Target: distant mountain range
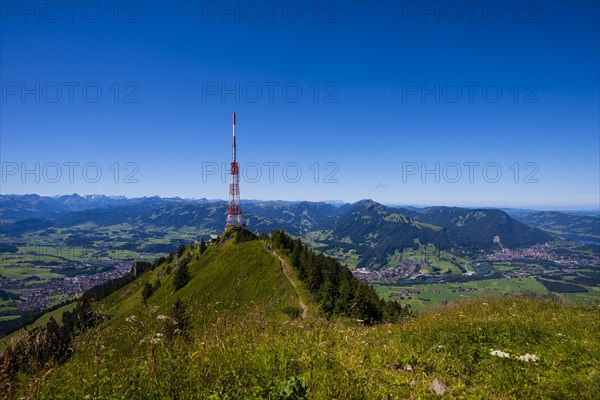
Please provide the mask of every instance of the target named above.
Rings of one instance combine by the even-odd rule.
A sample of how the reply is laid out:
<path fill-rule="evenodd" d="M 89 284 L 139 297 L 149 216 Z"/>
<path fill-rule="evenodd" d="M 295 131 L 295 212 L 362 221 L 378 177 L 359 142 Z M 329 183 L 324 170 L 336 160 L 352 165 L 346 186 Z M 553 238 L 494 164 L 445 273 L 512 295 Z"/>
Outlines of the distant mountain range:
<path fill-rule="evenodd" d="M 406 248 L 415 248 L 422 244 L 434 244 L 438 249 L 458 253 L 473 254 L 482 251 L 492 250 L 500 245 L 512 247 L 519 247 L 542 243 L 552 239 L 552 235 L 538 229 L 530 227 L 513 219 L 501 210 L 474 210 L 462 208 L 436 207 L 421 209 L 407 209 L 387 207 L 371 200 L 364 200 L 343 206 L 338 209 L 335 216 L 329 218 L 318 227 L 322 237 L 320 241 L 330 247 L 349 251 L 353 250 L 362 256 L 358 266 L 371 268 L 384 266 L 393 254 Z M 495 243 L 496 238 L 500 243 Z"/>
<path fill-rule="evenodd" d="M 400 208 L 385 206 L 371 200 L 362 200 L 355 203 L 338 206 L 322 202 L 251 201 L 243 203 L 245 221 L 250 231 L 269 232 L 275 229 L 282 229 L 316 244 L 323 250 L 334 249 L 357 252 L 360 256 L 359 266 L 371 267 L 385 265 L 389 257 L 405 248 L 431 243 L 439 249 L 468 254 L 492 250 L 500 245 L 507 247 L 520 247 L 542 243 L 552 239 L 557 234 L 575 239 L 598 237 L 598 218 L 554 212 L 527 213 L 522 211 L 510 215 L 504 211 L 495 209 L 471 209 L 454 207 Z M 200 233 L 221 233 L 225 225 L 226 202 L 218 200 L 149 197 L 133 198 L 102 196 L 81 196 L 75 195 L 48 197 L 36 195 L 0 195 L 1 234 L 17 236 L 27 232 L 56 228 L 68 228 L 88 224 L 99 226 L 130 224 L 141 233 L 148 228 L 193 229 Z M 561 229 L 553 229 L 560 225 Z"/>
<path fill-rule="evenodd" d="M 181 203 L 205 203 L 210 201 L 206 199 L 197 199 L 199 200 L 183 199 L 178 197 L 172 198 L 162 198 L 157 196 L 137 198 L 129 198 L 122 196 L 90 195 L 82 196 L 77 194 L 57 196 L 42 196 L 35 194 L 30 194 L 26 195 L 0 195 L 0 220 L 4 220 L 15 221 L 30 218 L 54 218 L 63 213 L 86 210 L 94 208 L 102 208 L 119 206 L 140 205 L 151 205 Z"/>

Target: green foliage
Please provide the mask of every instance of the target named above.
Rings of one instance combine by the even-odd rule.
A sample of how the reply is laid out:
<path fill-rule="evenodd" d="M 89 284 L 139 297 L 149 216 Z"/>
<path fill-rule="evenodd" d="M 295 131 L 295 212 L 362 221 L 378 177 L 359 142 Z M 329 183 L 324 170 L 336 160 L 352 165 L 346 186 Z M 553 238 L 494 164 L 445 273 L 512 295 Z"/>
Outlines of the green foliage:
<path fill-rule="evenodd" d="M 186 245 L 184 244 L 180 244 L 178 247 L 176 254 L 177 254 L 178 258 L 182 258 L 181 257 L 186 249 Z"/>
<path fill-rule="evenodd" d="M 101 322 L 102 318 L 92 310 L 89 302 L 83 298 L 72 311 L 65 311 L 62 316 L 62 323 L 60 327 L 53 317 L 43 326 L 34 326 L 31 330 L 26 329 L 21 336 L 17 337 L 0 358 L 0 364 L 5 365 L 5 372 L 10 375 L 20 371 L 22 372 L 35 373 L 50 366 L 63 363 L 72 353 L 71 344 L 77 335 L 88 330 Z"/>
<path fill-rule="evenodd" d="M 342 320 L 331 322 L 321 319 L 292 320 L 281 310 L 297 309 L 297 299 L 277 260 L 264 249 L 263 243 L 253 241 L 237 244 L 230 242 L 210 247 L 196 261 L 192 249 L 183 252 L 192 259 L 188 266 L 193 276 L 175 295 L 170 284 L 160 286 L 144 306 L 141 295 L 145 282 L 175 278 L 164 274 L 168 264 L 160 265 L 101 300 L 83 308 L 75 314 L 104 313 L 109 316 L 98 327 L 82 328 L 68 346 L 76 350 L 68 362 L 60 365 L 51 360 L 18 374 L 14 367 L 16 350 L 9 350 L 0 369 L 0 391 L 6 399 L 27 398 L 52 399 L 62 398 L 193 399 L 330 399 L 411 399 L 434 398 L 428 385 L 436 378 L 448 385 L 448 398 L 533 398 L 596 399 L 598 390 L 600 353 L 600 314 L 597 306 L 571 306 L 547 300 L 511 297 L 474 300 L 431 309 L 400 323 L 364 326 Z M 363 289 L 342 278 L 333 308 L 346 301 L 353 302 Z M 58 328 L 53 321 L 47 331 L 31 343 L 53 343 Z M 398 311 L 393 302 L 387 302 L 378 310 L 384 315 Z M 302 248 L 299 256 L 318 265 L 320 261 Z M 326 267 L 319 276 L 334 283 L 335 274 Z M 501 358 L 492 354 L 492 348 L 510 353 L 510 358 Z M 327 294 L 334 286 L 321 283 L 319 291 Z M 525 361 L 518 357 L 535 354 L 537 361 Z M 279 251 L 293 258 L 294 249 Z M 279 244 L 288 239 L 280 235 Z M 71 320 L 79 321 L 72 313 Z"/>
<path fill-rule="evenodd" d="M 84 292 L 81 298 L 82 300 L 91 301 L 99 301 L 124 286 L 135 280 L 135 278 L 141 275 L 145 272 L 152 269 L 152 264 L 144 261 L 136 261 L 133 265 L 131 271 L 127 274 L 121 277 L 113 279 L 102 284 L 94 287 Z"/>
<path fill-rule="evenodd" d="M 307 387 L 305 379 L 301 377 L 293 376 L 287 380 L 280 385 L 277 398 L 283 400 L 297 400 L 305 398 L 307 394 Z"/>
<path fill-rule="evenodd" d="M 185 286 L 189 282 L 192 277 L 189 271 L 188 264 L 187 262 L 181 262 L 179 266 L 176 269 L 173 281 L 174 290 L 177 291 Z"/>
<path fill-rule="evenodd" d="M 600 347 L 600 315 L 595 307 L 564 306 L 554 302 L 508 297 L 461 303 L 428 311 L 402 323 L 367 327 L 321 321 L 280 323 L 269 323 L 261 319 L 244 322 L 230 318 L 219 318 L 210 324 L 194 326 L 187 340 L 176 336 L 171 340 L 149 340 L 155 336 L 152 330 L 138 333 L 127 331 L 126 336 L 136 335 L 127 348 L 120 349 L 110 337 L 82 341 L 86 346 L 69 363 L 15 385 L 14 398 L 24 396 L 34 387 L 37 398 L 120 398 L 251 399 L 260 398 L 283 399 L 386 399 L 412 399 L 435 398 L 428 385 L 436 378 L 448 385 L 448 398 L 479 398 L 494 399 L 529 398 L 596 399 L 598 390 Z M 156 315 L 139 315 L 140 326 L 152 325 Z M 491 348 L 510 353 L 510 358 L 501 358 L 491 354 Z M 539 361 L 525 361 L 517 358 L 526 354 L 535 354 Z"/>
<path fill-rule="evenodd" d="M 164 318 L 164 332 L 169 339 L 172 339 L 177 336 L 187 337 L 192 326 L 188 313 L 187 305 L 178 297 L 172 307 L 170 318 Z"/>
<path fill-rule="evenodd" d="M 287 306 L 282 309 L 283 313 L 287 315 L 292 319 L 296 319 L 299 318 L 302 314 L 302 310 L 300 307 L 296 306 Z"/>
<path fill-rule="evenodd" d="M 258 238 L 256 235 L 242 227 L 232 227 L 227 228 L 220 238 L 220 242 L 223 243 L 231 240 L 235 243 L 239 243 L 257 240 Z"/>
<path fill-rule="evenodd" d="M 145 283 L 142 290 L 142 299 L 145 305 L 147 301 L 152 295 L 161 285 L 161 282 L 158 278 L 153 285 L 151 282 L 145 282 Z"/>
<path fill-rule="evenodd" d="M 270 237 L 274 246 L 291 256 L 291 265 L 296 271 L 300 279 L 319 305 L 322 312 L 326 317 L 343 316 L 354 318 L 366 324 L 371 324 L 383 321 L 397 321 L 404 315 L 408 314 L 407 310 L 402 308 L 400 304 L 396 302 L 387 303 L 380 298 L 372 287 L 355 279 L 349 269 L 341 265 L 334 259 L 315 252 L 304 246 L 300 240 L 292 238 L 284 232 L 275 230 Z"/>

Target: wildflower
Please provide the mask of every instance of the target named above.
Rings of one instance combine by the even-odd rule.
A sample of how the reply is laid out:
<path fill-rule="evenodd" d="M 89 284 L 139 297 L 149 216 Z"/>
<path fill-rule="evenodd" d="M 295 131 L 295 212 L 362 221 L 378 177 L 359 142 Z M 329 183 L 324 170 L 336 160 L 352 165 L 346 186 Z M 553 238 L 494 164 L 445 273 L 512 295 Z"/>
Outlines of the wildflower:
<path fill-rule="evenodd" d="M 157 320 L 164 321 L 166 321 L 170 318 L 164 315 L 158 315 L 157 318 Z"/>
<path fill-rule="evenodd" d="M 153 337 L 150 341 L 151 344 L 155 345 L 159 342 L 160 342 L 162 337 L 164 337 L 164 334 L 159 332 L 160 333 L 155 334 L 154 339 Z"/>
<path fill-rule="evenodd" d="M 531 361 L 535 362 L 539 360 L 539 357 L 534 354 L 530 354 L 528 353 L 526 354 L 521 356 L 517 356 L 516 358 L 522 361 L 528 362 Z"/>
<path fill-rule="evenodd" d="M 137 319 L 135 315 L 132 315 L 126 318 L 126 322 L 131 323 L 137 322 Z"/>
<path fill-rule="evenodd" d="M 509 353 L 501 351 L 502 350 L 496 350 L 490 349 L 490 354 L 501 358 L 510 358 L 510 357 Z"/>

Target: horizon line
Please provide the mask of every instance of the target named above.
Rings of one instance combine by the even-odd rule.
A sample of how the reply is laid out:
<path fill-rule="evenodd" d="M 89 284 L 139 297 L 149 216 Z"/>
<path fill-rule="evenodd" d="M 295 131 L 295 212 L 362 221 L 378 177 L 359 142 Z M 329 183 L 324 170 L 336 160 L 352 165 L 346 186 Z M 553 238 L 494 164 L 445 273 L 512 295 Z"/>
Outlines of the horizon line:
<path fill-rule="evenodd" d="M 370 200 L 388 207 L 412 207 L 417 208 L 440 207 L 454 207 L 474 209 L 515 209 L 537 211 L 553 211 L 596 212 L 600 213 L 600 204 L 595 209 L 593 205 L 553 205 L 549 206 L 535 205 L 502 205 L 504 206 L 459 203 L 438 204 L 424 203 L 414 203 L 410 204 L 384 201 L 378 201 L 367 197 L 354 201 L 350 201 L 338 199 L 315 200 L 305 199 L 298 199 L 294 200 L 286 199 L 261 199 L 257 198 L 249 199 L 242 199 L 241 202 L 286 202 L 297 203 L 304 202 L 336 204 L 342 205 L 355 203 L 366 200 Z M 227 199 L 219 198 L 195 197 L 169 196 L 154 195 L 130 196 L 119 194 L 111 194 L 99 193 L 81 194 L 74 192 L 75 193 L 56 194 L 52 195 L 35 193 L 0 193 L 0 196 L 23 196 L 34 195 L 51 198 L 76 195 L 82 197 L 94 196 L 115 197 L 119 197 L 132 200 L 133 199 L 153 198 L 166 199 L 177 199 L 193 201 L 205 200 L 211 202 L 227 202 Z"/>

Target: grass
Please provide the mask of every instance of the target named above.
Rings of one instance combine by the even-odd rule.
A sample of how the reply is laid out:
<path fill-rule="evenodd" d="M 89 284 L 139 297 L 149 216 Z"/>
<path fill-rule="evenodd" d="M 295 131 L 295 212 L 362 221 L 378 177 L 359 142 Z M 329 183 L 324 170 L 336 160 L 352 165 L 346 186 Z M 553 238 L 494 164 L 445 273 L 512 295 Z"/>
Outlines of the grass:
<path fill-rule="evenodd" d="M 198 233 L 195 228 L 189 227 L 178 229 L 166 227 L 161 229 L 128 224 L 97 226 L 93 224 L 82 224 L 67 228 L 55 228 L 23 233 L 21 240 L 26 246 L 20 245 L 18 253 L 0 253 L 0 274 L 4 268 L 20 264 L 34 265 L 52 262 L 69 263 L 93 262 L 106 259 L 109 255 L 114 258 L 121 260 L 139 258 L 139 253 L 114 249 L 115 245 L 127 243 L 131 243 L 133 235 L 142 231 L 152 236 L 144 239 L 136 239 L 136 244 L 169 243 L 173 240 L 192 240 L 196 238 Z M 67 245 L 69 236 L 81 239 L 80 245 Z M 11 242 L 12 237 L 0 234 L 2 241 Z"/>
<path fill-rule="evenodd" d="M 8 267 L 2 268 L 0 275 L 6 278 L 13 279 L 22 279 L 30 277 L 35 276 L 43 280 L 47 280 L 55 278 L 61 278 L 64 276 L 53 272 L 51 268 L 47 268 L 25 267 L 16 266 L 14 267 Z"/>
<path fill-rule="evenodd" d="M 132 313 L 144 313 L 147 308 L 157 307 L 157 311 L 168 313 L 177 297 L 189 303 L 190 307 L 195 311 L 193 323 L 210 323 L 220 310 L 236 309 L 240 304 L 250 304 L 257 310 L 263 310 L 270 316 L 281 317 L 279 309 L 287 305 L 294 305 L 294 293 L 286 281 L 277 261 L 270 256 L 258 241 L 234 245 L 227 242 L 221 246 L 211 246 L 207 252 L 196 261 L 192 261 L 188 266 L 193 276 L 191 282 L 174 294 L 172 283 L 173 273 L 167 274 L 168 267 L 175 268 L 175 262 L 165 265 L 150 273 L 102 301 L 101 308 L 111 314 L 111 318 L 128 316 Z M 155 282 L 158 278 L 161 282 L 161 286 L 148 301 L 149 307 L 141 304 L 141 288 L 146 281 Z M 216 307 L 217 313 L 208 315 L 201 311 L 208 303 L 219 303 Z M 189 256 L 198 257 L 198 253 L 190 254 L 186 252 L 182 258 Z"/>
<path fill-rule="evenodd" d="M 442 250 L 437 250 L 435 246 L 431 244 L 426 245 L 420 245 L 417 249 L 407 248 L 401 252 L 397 251 L 387 259 L 387 267 L 392 268 L 400 267 L 401 263 L 400 260 L 412 260 L 425 261 L 429 262 L 431 266 L 439 269 L 435 274 L 445 274 L 449 271 L 454 274 L 461 274 L 462 272 L 453 262 L 462 266 L 467 269 L 468 260 L 449 252 Z M 433 271 L 427 271 L 430 273 Z"/>
<path fill-rule="evenodd" d="M 70 311 L 75 308 L 77 302 L 73 302 L 50 312 L 48 312 L 43 315 L 30 325 L 29 324 L 28 328 L 35 326 L 40 326 L 44 325 L 49 321 L 51 317 L 55 319 L 60 325 L 62 316 L 64 311 Z M 23 330 L 22 329 L 14 332 L 4 337 L 0 338 L 0 352 L 3 352 L 9 345 L 13 339 L 18 338 L 22 334 Z M 20 315 L 15 315 L 10 317 L 16 318 Z"/>
<path fill-rule="evenodd" d="M 127 354 L 149 329 L 159 329 L 163 325 L 155 319 L 159 315 L 169 315 L 173 304 L 178 297 L 187 304 L 192 326 L 207 326 L 222 319 L 243 319 L 247 321 L 258 319 L 283 322 L 290 318 L 284 313 L 284 308 L 297 306 L 295 291 L 284 276 L 279 264 L 264 248 L 259 241 L 238 244 L 228 243 L 221 245 L 213 245 L 200 257 L 197 250 L 193 253 L 186 251 L 181 258 L 192 257 L 193 261 L 188 264 L 192 276 L 191 282 L 175 293 L 172 283 L 176 261 L 162 265 L 94 305 L 96 310 L 104 316 L 105 320 L 97 329 L 101 331 L 104 339 L 117 349 L 120 354 Z M 161 286 L 149 299 L 146 306 L 142 301 L 141 291 L 145 282 L 155 282 L 158 278 L 161 282 Z M 129 331 L 130 325 L 125 319 L 133 315 L 140 320 L 147 319 L 143 329 L 136 335 Z M 19 336 L 18 332 L 3 340 L 4 344 Z M 85 341 L 80 347 L 90 349 L 91 344 Z M 51 318 L 48 314 L 43 317 L 44 322 Z M 60 315 L 54 315 L 56 320 L 60 321 Z"/>
<path fill-rule="evenodd" d="M 385 299 L 391 299 L 399 301 L 402 305 L 410 305 L 412 311 L 418 311 L 439 305 L 447 301 L 471 300 L 475 298 L 515 294 L 528 293 L 546 294 L 549 292 L 538 282 L 532 278 L 513 278 L 511 279 L 496 279 L 472 281 L 461 283 L 449 283 L 403 286 L 376 286 L 377 292 Z M 402 290 L 407 290 L 419 292 L 418 294 L 410 294 L 401 298 Z"/>
<path fill-rule="evenodd" d="M 260 241 L 235 244 L 211 245 L 202 257 L 195 251 L 186 251 L 181 258 L 193 257 L 188 266 L 194 278 L 179 291 L 173 294 L 172 279 L 176 261 L 160 266 L 96 304 L 95 308 L 105 316 L 105 322 L 81 336 L 75 342 L 75 355 L 62 366 L 53 366 L 35 376 L 17 375 L 15 390 L 5 396 L 51 399 L 61 398 L 130 399 L 179 398 L 192 399 L 333 399 L 419 399 L 435 397 L 429 386 L 435 378 L 447 384 L 449 398 L 513 399 L 529 398 L 595 399 L 600 388 L 600 308 L 596 305 L 579 306 L 555 301 L 514 296 L 485 297 L 433 307 L 401 323 L 366 327 L 349 320 L 326 321 L 318 318 L 292 319 L 281 310 L 297 305 L 295 292 L 283 274 L 278 261 L 267 252 Z M 181 298 L 187 305 L 193 327 L 186 336 L 160 337 L 166 326 L 160 315 L 168 315 L 176 298 Z M 510 289 L 513 282 L 487 282 L 468 293 L 488 294 Z M 140 298 L 143 283 L 161 279 L 161 285 L 144 306 Z M 517 356 L 534 353 L 538 361 L 522 362 Z M 500 358 L 491 354 L 492 349 L 509 353 L 511 358 Z M 521 285 L 533 287 L 536 281 L 523 279 Z"/>
<path fill-rule="evenodd" d="M 577 293 L 556 293 L 559 297 L 577 304 L 583 304 L 588 303 L 591 301 L 600 301 L 600 287 L 596 286 L 595 287 L 591 286 L 584 286 L 589 292 Z"/>
<path fill-rule="evenodd" d="M 189 399 L 253 398 L 374 399 L 435 398 L 428 385 L 436 378 L 446 383 L 450 398 L 537 398 L 596 399 L 600 381 L 600 315 L 597 307 L 564 306 L 556 302 L 521 298 L 496 298 L 456 304 L 428 311 L 404 323 L 371 327 L 363 327 L 341 322 L 333 323 L 323 321 L 276 323 L 258 319 L 246 322 L 232 318 L 218 318 L 207 326 L 198 326 L 190 338 L 152 342 L 157 328 L 123 327 L 123 335 L 141 337 L 125 353 L 102 333 L 93 332 L 79 342 L 88 347 L 64 366 L 52 369 L 35 381 L 23 380 L 36 398 L 172 398 L 179 397 Z M 515 357 L 534 353 L 540 360 L 525 362 Z M 500 358 L 490 354 L 493 348 L 510 354 L 510 358 Z M 141 324 L 154 324 L 153 314 L 141 316 Z"/>

